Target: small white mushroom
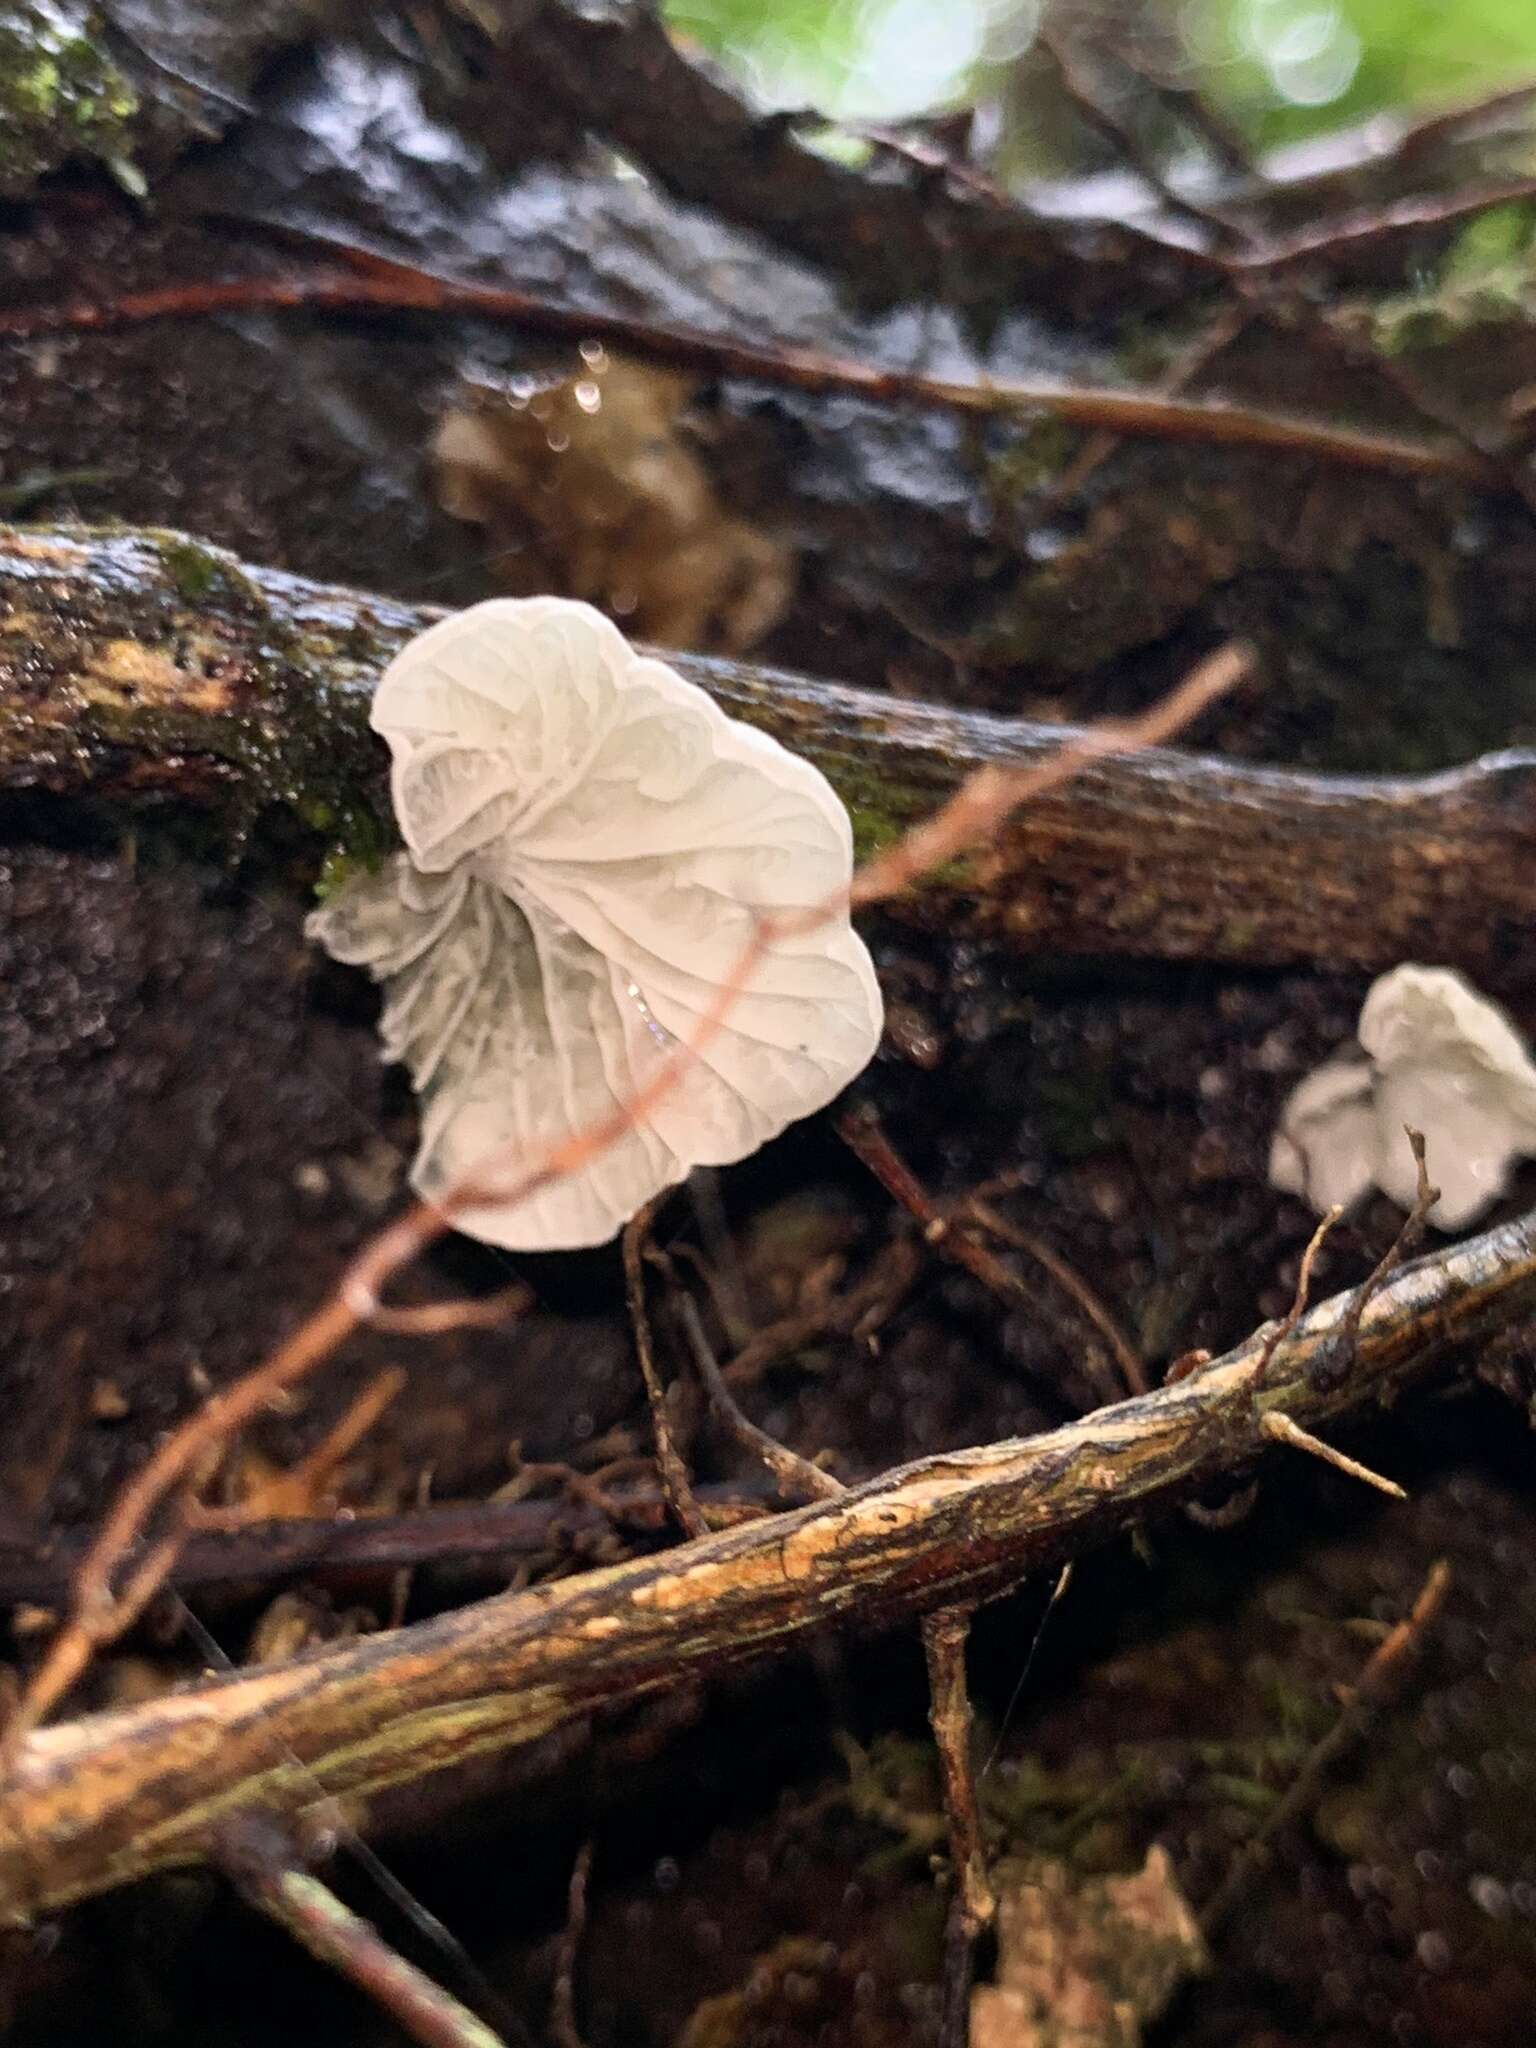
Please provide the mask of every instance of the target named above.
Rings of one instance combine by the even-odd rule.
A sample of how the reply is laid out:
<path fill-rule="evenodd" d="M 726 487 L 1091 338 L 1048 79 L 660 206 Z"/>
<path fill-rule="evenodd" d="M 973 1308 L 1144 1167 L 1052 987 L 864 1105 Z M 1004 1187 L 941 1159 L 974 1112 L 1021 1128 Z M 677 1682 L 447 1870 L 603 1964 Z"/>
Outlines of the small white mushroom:
<path fill-rule="evenodd" d="M 498 1159 L 510 1185 L 540 1150 L 633 1100 L 681 1040 L 693 1040 L 765 914 L 794 912 L 835 896 L 852 874 L 848 815 L 820 772 L 765 735 L 727 718 L 708 696 L 658 660 L 637 654 L 601 613 L 568 599 L 491 600 L 442 621 L 402 649 L 380 680 L 371 721 L 392 749 L 392 798 L 405 846 L 379 873 L 350 880 L 306 926 L 336 959 L 365 967 L 384 987 L 383 1052 L 408 1066 L 424 1107 L 412 1185 L 429 1197 Z M 510 1250 L 563 1249 L 606 1242 L 650 1198 L 701 1164 L 730 1164 L 833 1098 L 871 1059 L 881 1033 L 881 998 L 868 953 L 842 913 L 807 931 L 775 937 L 715 1034 L 646 1116 L 582 1169 L 511 1207 L 492 1203 L 460 1213 L 457 1227 Z"/>
<path fill-rule="evenodd" d="M 1357 1056 L 1341 1054 L 1322 1064 L 1299 1083 L 1287 1099 L 1271 1148 L 1269 1178 L 1274 1187 L 1306 1198 L 1321 1215 L 1335 1206 L 1349 1208 L 1374 1185 L 1376 1126 L 1370 1064 Z"/>
<path fill-rule="evenodd" d="M 1304 1079 L 1288 1098 L 1270 1153 L 1271 1184 L 1302 1195 L 1319 1211 L 1354 1203 L 1374 1185 L 1406 1209 L 1416 1194 L 1417 1168 L 1405 1131 L 1410 1127 L 1424 1133 L 1429 1178 L 1441 1192 L 1431 1219 L 1444 1230 L 1464 1228 L 1504 1193 L 1514 1161 L 1536 1154 L 1536 1066 L 1509 1018 L 1452 970 L 1405 964 L 1377 979 L 1366 997 L 1357 1031 L 1363 1056 L 1349 1050 L 1333 1057 Z"/>

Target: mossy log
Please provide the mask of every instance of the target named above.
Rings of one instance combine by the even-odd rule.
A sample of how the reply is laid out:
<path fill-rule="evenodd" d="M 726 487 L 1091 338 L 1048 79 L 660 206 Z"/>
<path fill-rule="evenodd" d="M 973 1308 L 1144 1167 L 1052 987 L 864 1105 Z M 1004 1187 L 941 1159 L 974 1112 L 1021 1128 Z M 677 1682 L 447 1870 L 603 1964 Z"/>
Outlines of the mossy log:
<path fill-rule="evenodd" d="M 1298 774 L 1162 749 L 1086 765 L 1073 781 L 1022 808 L 987 849 L 892 907 L 905 920 L 1031 952 L 1381 969 L 1409 957 L 1461 967 L 1493 987 L 1530 981 L 1536 906 L 1536 753 L 1506 752 L 1427 779 L 1395 779 Z M 369 698 L 384 663 L 436 612 L 251 566 L 188 537 L 159 531 L 0 528 L 0 793 L 30 789 L 203 815 L 236 839 L 263 812 L 286 807 L 308 831 L 318 854 L 328 839 L 365 854 L 389 835 L 384 750 L 366 729 Z M 822 767 L 848 806 L 862 854 L 889 842 L 984 763 L 1036 761 L 1071 737 L 1067 729 L 912 703 L 743 664 L 669 656 L 733 714 L 764 728 Z"/>
<path fill-rule="evenodd" d="M 20 1921 L 152 1870 L 217 1855 L 222 1827 L 253 1809 L 292 1819 L 334 1794 L 361 1797 L 481 1753 L 527 1745 L 608 1706 L 633 1702 L 782 1651 L 827 1626 L 883 1624 L 988 1596 L 1251 1464 L 1269 1442 L 1265 1418 L 1275 1411 L 1314 1429 L 1347 1410 L 1373 1407 L 1424 1373 L 1446 1348 L 1536 1303 L 1536 1214 L 1402 1268 L 1367 1304 L 1352 1342 L 1349 1294 L 1318 1306 L 1279 1344 L 1273 1325 L 1190 1377 L 1047 1434 L 925 1458 L 829 1500 L 698 1538 L 666 1553 L 484 1601 L 452 1614 L 269 1666 L 202 1681 L 165 1698 L 33 1733 L 20 1746 L 0 1798 L 0 1920 Z"/>

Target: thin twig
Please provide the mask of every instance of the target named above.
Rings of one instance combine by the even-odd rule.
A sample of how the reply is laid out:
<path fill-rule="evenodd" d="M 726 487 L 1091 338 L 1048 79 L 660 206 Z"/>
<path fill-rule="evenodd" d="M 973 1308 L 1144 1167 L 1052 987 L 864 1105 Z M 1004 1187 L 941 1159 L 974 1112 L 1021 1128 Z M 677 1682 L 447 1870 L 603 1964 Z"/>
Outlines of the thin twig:
<path fill-rule="evenodd" d="M 225 1832 L 218 1860 L 244 1896 L 284 1928 L 316 1958 L 350 1979 L 424 2048 L 505 2048 L 501 2038 L 457 1999 L 393 1950 L 370 1924 L 351 1911 L 318 1878 L 294 1865 L 292 1848 L 272 1822 L 249 1815 Z"/>
<path fill-rule="evenodd" d="M 1441 1192 L 1429 1182 L 1424 1133 L 1405 1126 L 1405 1132 L 1416 1163 L 1417 1183 L 1414 1202 L 1398 1233 L 1353 1297 L 1343 1322 L 1341 1333 L 1341 1368 L 1345 1373 L 1358 1352 L 1361 1324 L 1371 1299 L 1415 1247 Z"/>
<path fill-rule="evenodd" d="M 837 1133 L 898 1204 L 920 1225 L 924 1242 L 966 1270 L 994 1295 L 1012 1305 L 1033 1300 L 1020 1277 L 964 1227 L 967 1217 L 1033 1259 L 1066 1291 L 1107 1341 L 1125 1382 L 1123 1386 L 1104 1379 L 1104 1397 L 1111 1402 L 1127 1392 L 1145 1392 L 1149 1383 L 1141 1361 L 1087 1285 L 1058 1254 L 999 1215 L 975 1194 L 947 1207 L 936 1202 L 891 1143 L 873 1110 L 866 1105 L 843 1112 L 836 1121 Z"/>
<path fill-rule="evenodd" d="M 833 1497 L 845 1490 L 841 1482 L 761 1429 L 744 1414 L 725 1381 L 692 1298 L 679 1289 L 675 1306 L 716 1419 L 748 1454 L 758 1460 L 777 1480 L 782 1498 L 791 1501 Z"/>
<path fill-rule="evenodd" d="M 1151 1384 L 1143 1361 L 1090 1284 L 1049 1244 L 1000 1215 L 989 1203 L 974 1195 L 963 1205 L 965 1212 L 992 1235 L 1031 1258 L 1074 1300 L 1084 1315 L 1105 1340 L 1117 1362 L 1123 1383 L 1119 1393 L 1145 1393 Z"/>
<path fill-rule="evenodd" d="M 1410 198 L 1384 206 L 1368 207 L 1289 235 L 1262 240 L 1237 256 L 1223 256 L 1224 267 L 1273 274 L 1295 267 L 1316 265 L 1399 239 L 1411 241 L 1431 230 L 1451 227 L 1501 206 L 1527 201 L 1536 195 L 1536 178 L 1521 176 L 1435 198 Z"/>
<path fill-rule="evenodd" d="M 1201 1929 L 1208 1936 L 1219 1929 L 1259 1868 L 1267 1862 L 1274 1837 L 1301 1817 L 1314 1802 L 1326 1774 L 1343 1750 L 1360 1736 L 1403 1679 L 1408 1665 L 1440 1612 L 1451 1585 L 1450 1566 L 1442 1559 L 1433 1564 L 1410 1610 L 1374 1650 L 1362 1670 L 1350 1700 L 1331 1729 L 1310 1752 L 1292 1784 L 1253 1837 L 1237 1852 L 1229 1871 L 1201 1915 Z"/>
<path fill-rule="evenodd" d="M 1345 1474 L 1398 1501 L 1408 1498 L 1404 1488 L 1303 1429 L 1282 1411 L 1271 1409 L 1263 1414 L 1260 1424 L 1262 1434 L 1273 1441 L 1314 1456 Z"/>
<path fill-rule="evenodd" d="M 1255 1392 L 1263 1389 L 1272 1360 L 1283 1343 L 1291 1336 L 1307 1307 L 1314 1263 L 1327 1238 L 1343 1214 L 1342 1206 L 1335 1205 L 1320 1219 L 1303 1253 L 1291 1303 L 1284 1317 L 1276 1323 L 1265 1339 L 1254 1381 Z"/>
<path fill-rule="evenodd" d="M 533 1306 L 533 1291 L 522 1282 L 514 1282 L 486 1296 L 390 1308 L 378 1307 L 366 1320 L 371 1328 L 393 1334 L 428 1336 L 469 1329 L 500 1329 Z"/>
<path fill-rule="evenodd" d="M 667 1409 L 667 1396 L 655 1363 L 650 1322 L 646 1303 L 643 1258 L 645 1239 L 656 1204 L 652 1202 L 625 1226 L 621 1240 L 628 1310 L 651 1416 L 657 1470 L 672 1512 L 689 1537 L 705 1534 L 710 1525 L 693 1491 L 691 1479 L 673 1436 Z"/>
<path fill-rule="evenodd" d="M 189 1510 L 190 1523 L 208 1528 L 233 1527 L 249 1521 L 269 1519 L 303 1511 L 304 1504 L 319 1502 L 338 1470 L 404 1388 L 408 1377 L 402 1368 L 391 1367 L 373 1377 L 329 1431 L 291 1469 L 274 1475 L 233 1506 L 218 1508 L 194 1502 Z"/>
<path fill-rule="evenodd" d="M 885 404 L 922 406 L 988 417 L 1045 413 L 1070 425 L 1107 429 L 1117 435 L 1276 451 L 1339 467 L 1417 477 L 1448 477 L 1499 489 L 1503 481 L 1497 466 L 1463 448 L 1362 431 L 1228 403 L 1187 401 L 1169 393 L 1003 380 L 955 380 L 849 360 L 795 347 L 765 348 L 682 327 L 655 325 L 620 315 L 558 306 L 514 290 L 450 280 L 422 270 L 330 244 L 330 252 L 358 269 L 176 283 L 102 300 L 0 310 L 0 337 L 25 338 L 235 312 L 303 308 L 326 311 L 471 315 L 574 341 L 599 341 L 688 367 L 815 393 L 845 392 Z"/>
<path fill-rule="evenodd" d="M 1145 714 L 1092 726 L 1048 760 L 1021 767 L 981 767 L 930 817 L 862 865 L 845 899 L 852 908 L 868 908 L 901 893 L 927 871 L 983 843 L 1012 810 L 1073 778 L 1097 758 L 1158 745 L 1187 726 L 1249 676 L 1256 658 L 1249 644 L 1234 639 L 1199 661 L 1181 683 Z M 805 918 L 784 921 L 790 931 L 813 928 Z"/>
<path fill-rule="evenodd" d="M 976 1940 L 996 1915 L 996 1902 L 988 1880 L 971 1750 L 973 1717 L 965 1670 L 965 1655 L 972 1609 L 959 1605 L 925 1616 L 921 1628 L 928 1673 L 931 1727 L 938 1753 L 954 1883 L 946 1930 L 943 2004 L 940 2030 L 940 2048 L 965 2048 L 969 2033 L 969 2010 Z"/>
<path fill-rule="evenodd" d="M 556 2048 L 585 2048 L 576 2018 L 575 1975 L 587 1919 L 587 1891 L 594 1851 L 594 1843 L 590 1839 L 582 1845 L 575 1859 L 569 1883 L 566 1922 L 557 1944 L 556 1963 L 549 2018 L 549 2032 Z"/>

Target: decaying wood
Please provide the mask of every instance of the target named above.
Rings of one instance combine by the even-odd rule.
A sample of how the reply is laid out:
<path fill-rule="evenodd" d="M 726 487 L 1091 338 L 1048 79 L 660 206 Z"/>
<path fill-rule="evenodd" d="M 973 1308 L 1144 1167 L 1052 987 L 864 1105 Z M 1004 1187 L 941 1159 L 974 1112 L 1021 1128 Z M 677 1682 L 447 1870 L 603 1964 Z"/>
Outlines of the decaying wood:
<path fill-rule="evenodd" d="M 1536 752 L 1505 752 L 1429 779 L 1311 776 L 1148 748 L 1091 763 L 1015 815 L 983 855 L 950 866 L 891 910 L 915 922 L 996 940 L 1017 949 L 1270 965 L 1305 963 L 1380 969 L 1410 956 L 1461 967 L 1495 987 L 1517 979 L 1536 909 Z M 390 655 L 438 613 L 250 566 L 183 536 L 150 532 L 0 528 L 0 790 L 43 789 L 143 806 L 174 798 L 236 831 L 273 805 L 286 805 L 315 837 L 376 844 L 387 814 L 383 748 L 365 730 L 370 693 Z M 669 656 L 734 714 L 771 732 L 823 768 L 849 807 L 863 852 L 880 846 L 935 809 L 970 771 L 989 763 L 1029 764 L 1059 750 L 1065 729 L 900 701 L 742 664 Z"/>
<path fill-rule="evenodd" d="M 21 1745 L 0 1808 L 0 1915 L 20 1920 L 149 1871 L 206 1857 L 233 1816 L 257 1807 L 293 1820 L 328 1796 L 362 1796 L 482 1752 L 528 1744 L 604 1706 L 636 1701 L 775 1653 L 830 1625 L 885 1623 L 984 1598 L 1249 1465 L 1263 1452 L 1265 1412 L 1285 1412 L 1310 1429 L 1398 1392 L 1451 1346 L 1536 1305 L 1536 1213 L 1399 1270 L 1368 1303 L 1347 1374 L 1334 1369 L 1352 1298 L 1339 1296 L 1306 1315 L 1254 1386 L 1264 1332 L 1188 1378 L 1036 1438 L 928 1457 L 831 1499 L 692 1541 L 669 1553 L 489 1600 L 447 1616 L 270 1667 L 207 1680 L 157 1702 L 32 1733 Z"/>

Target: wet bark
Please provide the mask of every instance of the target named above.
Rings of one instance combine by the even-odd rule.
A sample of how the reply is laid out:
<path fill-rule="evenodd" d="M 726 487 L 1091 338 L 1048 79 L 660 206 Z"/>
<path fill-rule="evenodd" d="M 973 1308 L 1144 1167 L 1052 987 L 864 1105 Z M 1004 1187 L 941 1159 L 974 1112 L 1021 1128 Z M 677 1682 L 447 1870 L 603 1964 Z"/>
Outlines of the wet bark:
<path fill-rule="evenodd" d="M 1536 753 L 1508 751 L 1426 779 L 1299 774 L 1166 750 L 1089 763 L 1070 783 L 1021 809 L 987 848 L 892 906 L 896 915 L 917 925 L 996 941 L 1020 952 L 1205 960 L 1247 967 L 1298 964 L 1379 969 L 1411 957 L 1461 967 L 1494 988 L 1517 984 L 1536 907 Z M 317 854 L 331 841 L 364 854 L 389 840 L 384 748 L 366 729 L 371 691 L 385 663 L 435 612 L 253 566 L 187 537 L 146 530 L 0 529 L 0 793 L 36 790 L 142 808 L 192 810 L 235 839 L 262 813 L 284 808 L 310 833 Z M 819 764 L 848 806 L 862 854 L 890 842 L 984 763 L 1035 761 L 1071 738 L 1068 729 L 903 701 L 748 665 L 681 655 L 667 657 L 725 707 Z"/>

